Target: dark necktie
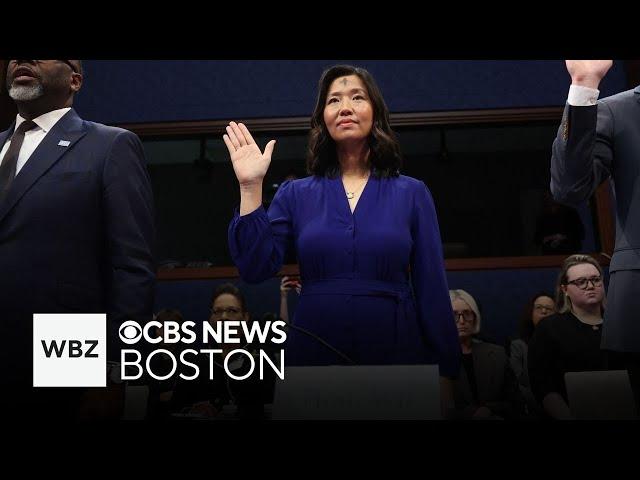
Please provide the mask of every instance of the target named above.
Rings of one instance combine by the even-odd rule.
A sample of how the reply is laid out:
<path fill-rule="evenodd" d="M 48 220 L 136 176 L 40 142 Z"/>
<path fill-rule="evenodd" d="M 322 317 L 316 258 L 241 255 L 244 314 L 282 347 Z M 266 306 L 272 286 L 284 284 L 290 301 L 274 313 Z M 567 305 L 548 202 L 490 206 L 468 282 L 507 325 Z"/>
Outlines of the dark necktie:
<path fill-rule="evenodd" d="M 37 125 L 32 121 L 27 120 L 21 123 L 19 127 L 15 131 L 11 139 L 10 145 L 0 165 L 0 203 L 2 201 L 8 192 L 12 182 L 16 174 L 16 167 L 19 154 L 24 140 L 25 132 L 35 128 Z"/>

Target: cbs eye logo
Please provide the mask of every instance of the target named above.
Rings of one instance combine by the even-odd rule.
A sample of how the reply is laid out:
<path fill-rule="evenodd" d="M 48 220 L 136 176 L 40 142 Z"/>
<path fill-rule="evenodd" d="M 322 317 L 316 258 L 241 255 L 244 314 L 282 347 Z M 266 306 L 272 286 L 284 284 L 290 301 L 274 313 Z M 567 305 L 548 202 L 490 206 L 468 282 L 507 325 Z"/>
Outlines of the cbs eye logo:
<path fill-rule="evenodd" d="M 121 341 L 128 345 L 131 345 L 137 343 L 143 335 L 142 329 L 138 323 L 132 320 L 128 320 L 121 324 L 119 331 L 119 334 Z"/>

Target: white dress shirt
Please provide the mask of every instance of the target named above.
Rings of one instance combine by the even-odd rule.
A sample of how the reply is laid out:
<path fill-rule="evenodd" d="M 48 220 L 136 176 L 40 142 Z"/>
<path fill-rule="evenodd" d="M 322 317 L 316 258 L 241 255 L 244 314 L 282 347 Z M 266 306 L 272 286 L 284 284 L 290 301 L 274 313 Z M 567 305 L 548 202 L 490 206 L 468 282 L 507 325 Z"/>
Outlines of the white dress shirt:
<path fill-rule="evenodd" d="M 599 95 L 600 91 L 598 89 L 594 89 L 587 87 L 572 84 L 570 87 L 568 96 L 567 103 L 572 106 L 591 106 L 596 105 Z"/>
<path fill-rule="evenodd" d="M 37 126 L 31 130 L 26 132 L 18 157 L 16 167 L 16 176 L 32 154 L 50 130 L 71 108 L 69 107 L 48 112 L 32 120 Z M 0 166 L 10 145 L 10 139 L 5 142 L 0 154 Z M 16 128 L 26 120 L 18 114 L 16 118 Z"/>

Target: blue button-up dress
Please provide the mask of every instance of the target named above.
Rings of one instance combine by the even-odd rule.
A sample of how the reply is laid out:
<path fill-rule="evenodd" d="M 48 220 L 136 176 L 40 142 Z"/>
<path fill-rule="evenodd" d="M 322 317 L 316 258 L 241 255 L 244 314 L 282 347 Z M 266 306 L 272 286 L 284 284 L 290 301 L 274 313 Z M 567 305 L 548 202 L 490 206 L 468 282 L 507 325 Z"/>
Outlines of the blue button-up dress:
<path fill-rule="evenodd" d="M 287 249 L 295 248 L 300 268 L 302 291 L 293 320 L 294 324 L 316 335 L 360 365 L 403 364 L 439 364 L 441 375 L 456 376 L 460 368 L 460 348 L 449 297 L 437 217 L 431 195 L 423 182 L 407 176 L 383 178 L 371 175 L 352 214 L 341 178 L 314 176 L 282 183 L 267 211 L 262 207 L 242 217 L 237 211 L 229 226 L 228 238 L 231 254 L 243 280 L 254 284 L 275 276 L 281 267 Z M 346 363 L 343 358 L 312 337 L 290 329 L 285 350 L 285 362 L 290 365 L 328 365 Z"/>

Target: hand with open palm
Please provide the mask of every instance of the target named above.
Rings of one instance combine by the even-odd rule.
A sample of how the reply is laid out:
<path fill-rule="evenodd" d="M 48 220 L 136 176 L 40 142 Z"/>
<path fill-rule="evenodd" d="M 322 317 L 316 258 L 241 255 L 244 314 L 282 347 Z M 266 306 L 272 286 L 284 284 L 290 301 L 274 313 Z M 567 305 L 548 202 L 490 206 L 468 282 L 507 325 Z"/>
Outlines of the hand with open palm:
<path fill-rule="evenodd" d="M 241 198 L 240 205 L 240 215 L 246 215 L 256 210 L 262 203 L 262 183 L 270 164 L 276 140 L 269 141 L 262 153 L 246 126 L 241 123 L 231 122 L 226 128 L 227 133 L 223 135 L 223 139 L 229 151 L 234 171 L 239 182 Z"/>
<path fill-rule="evenodd" d="M 223 139 L 228 149 L 236 176 L 241 187 L 249 187 L 255 185 L 261 184 L 268 169 L 276 140 L 270 140 L 262 153 L 246 126 L 241 123 L 231 122 L 226 128 L 227 134 L 223 135 Z"/>

